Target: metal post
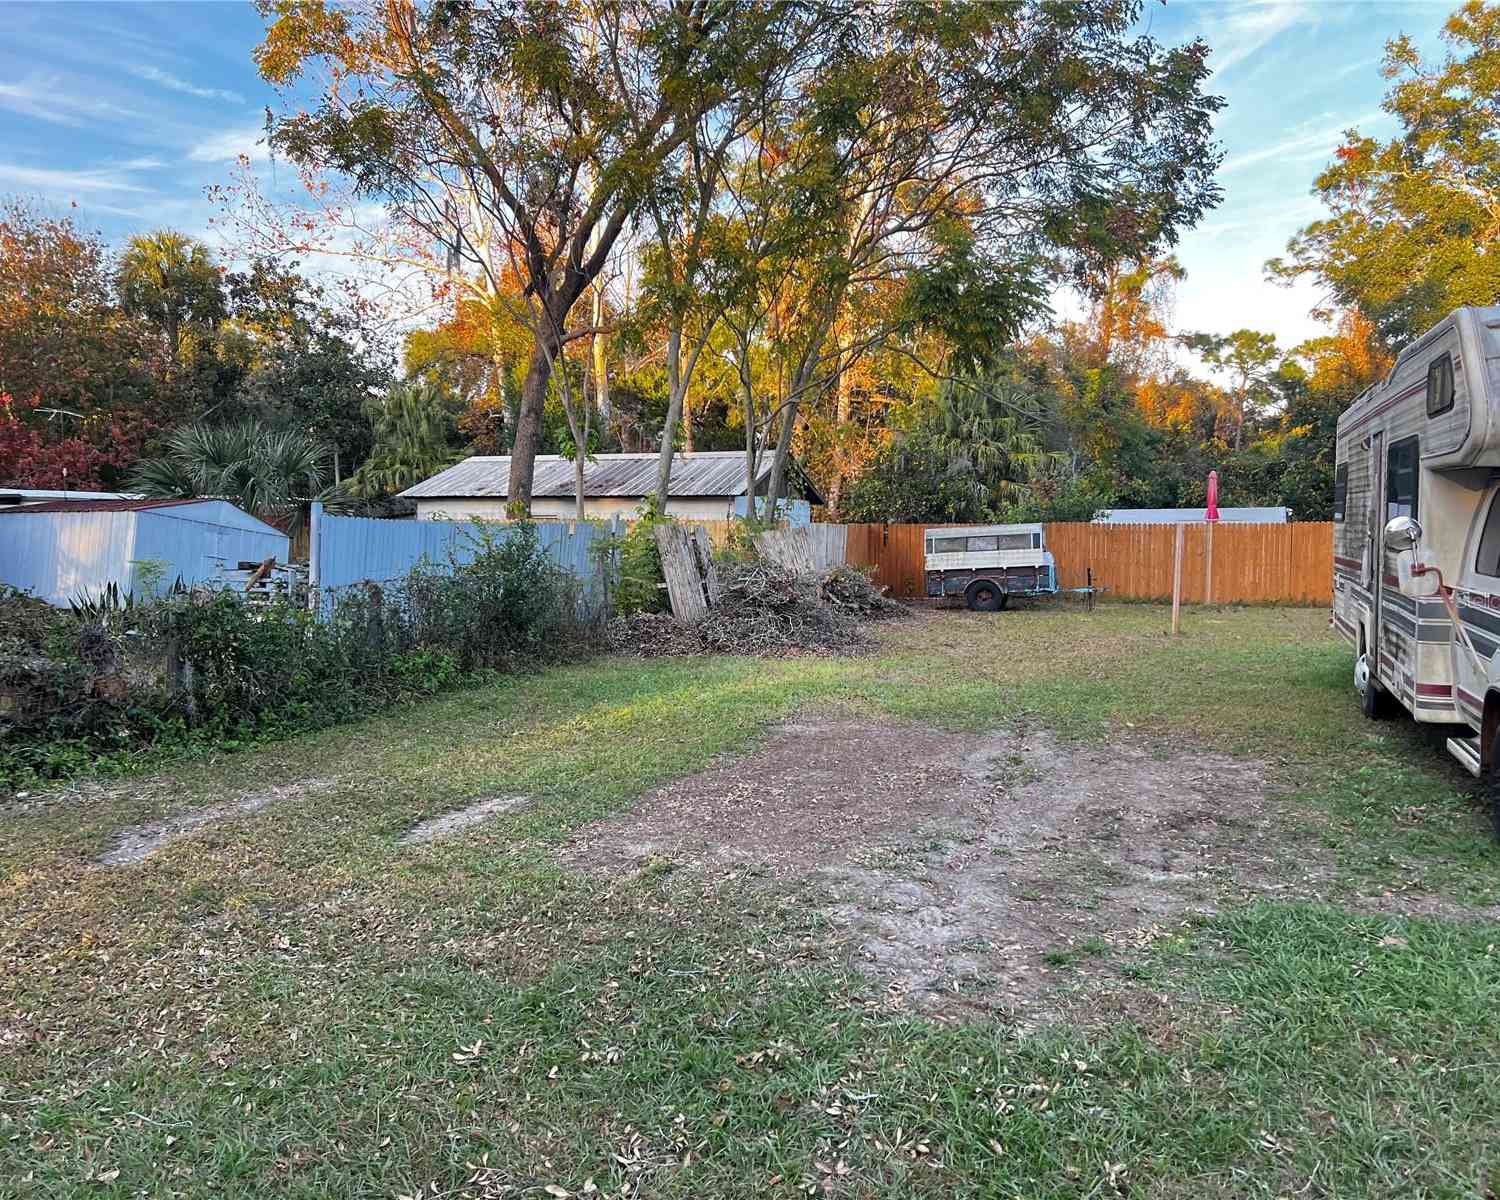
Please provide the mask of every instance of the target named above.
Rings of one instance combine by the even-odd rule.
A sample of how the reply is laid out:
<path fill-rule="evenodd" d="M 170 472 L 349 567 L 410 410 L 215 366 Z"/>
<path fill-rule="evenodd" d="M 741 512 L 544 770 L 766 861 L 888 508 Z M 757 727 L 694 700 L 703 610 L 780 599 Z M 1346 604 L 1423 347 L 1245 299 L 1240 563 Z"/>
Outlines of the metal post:
<path fill-rule="evenodd" d="M 320 583 L 319 558 L 321 543 L 321 526 L 323 511 L 322 501 L 313 500 L 310 506 L 309 521 L 309 608 L 316 611 L 319 604 L 319 587 Z"/>

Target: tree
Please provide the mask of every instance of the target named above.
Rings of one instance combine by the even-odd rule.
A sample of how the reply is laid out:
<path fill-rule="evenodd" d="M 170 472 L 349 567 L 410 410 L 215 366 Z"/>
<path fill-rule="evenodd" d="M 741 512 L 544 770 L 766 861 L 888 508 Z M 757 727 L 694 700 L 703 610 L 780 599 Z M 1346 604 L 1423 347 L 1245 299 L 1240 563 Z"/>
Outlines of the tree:
<path fill-rule="evenodd" d="M 383 236 L 365 238 L 349 252 L 426 273 L 442 289 L 461 286 L 479 299 L 504 295 L 500 276 L 508 263 L 521 281 L 532 343 L 516 425 L 509 494 L 515 505 L 528 508 L 550 372 L 561 352 L 573 306 L 595 282 L 646 188 L 703 119 L 797 44 L 791 36 L 817 27 L 793 4 L 573 0 L 567 4 L 420 5 L 395 0 L 367 14 L 325 4 L 276 0 L 267 34 L 255 57 L 265 79 L 288 86 L 316 62 L 328 70 L 317 108 L 273 121 L 271 145 L 312 172 L 334 171 L 351 181 L 355 197 L 380 201 L 391 216 Z"/>
<path fill-rule="evenodd" d="M 1492 304 L 1500 293 L 1500 7 L 1470 0 L 1448 18 L 1442 34 L 1451 49 L 1441 63 L 1425 64 L 1411 40 L 1403 35 L 1387 43 L 1383 74 L 1392 82 L 1382 107 L 1400 122 L 1401 132 L 1384 143 L 1350 130 L 1331 164 L 1316 178 L 1315 189 L 1331 214 L 1302 228 L 1288 245 L 1286 257 L 1267 263 L 1268 276 L 1285 281 L 1306 277 L 1321 285 L 1331 308 L 1356 308 L 1374 324 L 1387 347 L 1395 349 L 1426 330 L 1457 306 Z"/>
<path fill-rule="evenodd" d="M 755 183 L 791 219 L 812 208 L 819 224 L 793 244 L 790 261 L 770 255 L 760 302 L 736 326 L 757 328 L 775 346 L 771 491 L 781 483 L 804 400 L 833 383 L 854 360 L 912 326 L 913 310 L 898 304 L 885 309 L 890 317 L 845 342 L 834 334 L 850 296 L 891 286 L 903 290 L 934 264 L 962 265 L 963 303 L 953 308 L 925 305 L 927 319 L 995 310 L 1002 316 L 986 336 L 1002 343 L 1035 308 L 1040 273 L 1079 275 L 1095 262 L 1155 254 L 1219 199 L 1212 177 L 1220 156 L 1211 139 L 1211 120 L 1222 101 L 1203 94 L 1207 49 L 1200 41 L 1172 49 L 1125 33 L 1140 8 L 1134 3 L 853 6 L 854 30 L 822 64 L 796 113 L 760 141 L 795 182 L 779 194 L 762 182 L 773 171 L 758 169 Z"/>
<path fill-rule="evenodd" d="M 19 397 L 45 397 L 44 411 L 27 409 L 28 422 L 53 418 L 66 426 L 97 410 L 140 412 L 151 404 L 153 385 L 143 365 L 147 350 L 143 329 L 115 309 L 111 254 L 100 236 L 79 229 L 70 217 L 55 217 L 17 200 L 0 205 L 0 391 Z"/>
<path fill-rule="evenodd" d="M 455 401 L 449 394 L 430 382 L 411 382 L 394 385 L 384 396 L 367 400 L 366 410 L 373 432 L 374 446 L 368 459 L 348 482 L 350 493 L 367 500 L 395 494 L 442 471 L 458 459 L 453 443 L 456 432 Z"/>
<path fill-rule="evenodd" d="M 87 490 L 114 487 L 138 453 L 150 430 L 147 425 L 99 413 L 75 425 L 76 432 L 60 437 L 46 437 L 34 421 L 35 410 L 46 406 L 38 396 L 17 399 L 0 392 L 0 486 Z"/>
<path fill-rule="evenodd" d="M 1228 374 L 1229 382 L 1225 415 L 1235 450 L 1243 447 L 1246 423 L 1264 413 L 1274 401 L 1273 379 L 1281 356 L 1273 335 L 1241 328 L 1226 336 L 1200 333 L 1184 336 L 1184 344 L 1198 353 L 1207 364 Z"/>
<path fill-rule="evenodd" d="M 1028 489 L 1060 465 L 1059 456 L 1046 451 L 1042 429 L 1045 408 L 1038 397 L 1005 368 L 993 368 L 982 374 L 947 381 L 935 402 L 906 436 L 896 441 L 852 487 L 847 506 L 849 519 L 869 521 L 984 521 L 1023 498 Z"/>
<path fill-rule="evenodd" d="M 167 362 L 175 367 L 181 361 L 183 332 L 192 326 L 211 331 L 226 315 L 226 300 L 220 272 L 207 247 L 180 233 L 165 229 L 130 238 L 118 264 L 118 283 L 121 307 L 126 313 L 146 319 L 160 331 Z"/>
<path fill-rule="evenodd" d="M 300 431 L 268 429 L 250 421 L 224 426 L 191 425 L 178 428 L 165 439 L 162 455 L 138 463 L 129 481 L 129 489 L 149 497 L 172 498 L 199 496 L 223 498 L 262 518 L 285 525 L 296 522 L 301 501 L 317 496 L 328 483 L 328 451 L 321 442 Z"/>

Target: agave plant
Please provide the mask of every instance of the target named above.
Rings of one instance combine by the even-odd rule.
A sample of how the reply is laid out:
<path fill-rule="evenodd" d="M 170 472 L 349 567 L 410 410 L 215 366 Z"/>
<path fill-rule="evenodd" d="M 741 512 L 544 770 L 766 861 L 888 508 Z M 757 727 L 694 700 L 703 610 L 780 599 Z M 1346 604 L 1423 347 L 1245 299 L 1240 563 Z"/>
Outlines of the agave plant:
<path fill-rule="evenodd" d="M 251 422 L 222 426 L 193 425 L 181 427 L 167 437 L 161 457 L 140 461 L 128 485 L 132 490 L 153 498 L 208 496 L 226 499 L 263 518 L 285 522 L 294 519 L 300 508 L 299 501 L 318 495 L 328 483 L 329 455 L 325 445 L 301 431 L 270 429 Z"/>

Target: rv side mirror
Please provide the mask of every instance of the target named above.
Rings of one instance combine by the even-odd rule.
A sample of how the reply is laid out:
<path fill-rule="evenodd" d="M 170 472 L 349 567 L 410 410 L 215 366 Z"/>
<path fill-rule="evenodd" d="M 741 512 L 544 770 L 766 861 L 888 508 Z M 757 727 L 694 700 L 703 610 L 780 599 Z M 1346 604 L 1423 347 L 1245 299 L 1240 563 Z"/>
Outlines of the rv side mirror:
<path fill-rule="evenodd" d="M 1417 546 L 1422 536 L 1422 528 L 1415 519 L 1407 516 L 1399 516 L 1389 521 L 1384 528 L 1383 541 L 1386 549 L 1393 552 L 1412 550 Z"/>

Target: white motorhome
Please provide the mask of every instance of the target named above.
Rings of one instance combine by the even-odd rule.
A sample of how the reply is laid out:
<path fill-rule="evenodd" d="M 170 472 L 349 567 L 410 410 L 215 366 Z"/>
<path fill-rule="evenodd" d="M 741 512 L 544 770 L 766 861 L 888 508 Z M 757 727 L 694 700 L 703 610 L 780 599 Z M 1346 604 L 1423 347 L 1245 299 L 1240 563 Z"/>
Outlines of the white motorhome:
<path fill-rule="evenodd" d="M 995 611 L 1005 608 L 1011 595 L 1036 595 L 1056 593 L 1057 587 L 1054 557 L 1045 549 L 1043 526 L 1038 523 L 931 528 L 924 535 L 925 590 L 928 597 L 963 597 L 970 610 Z"/>
<path fill-rule="evenodd" d="M 1448 740 L 1448 748 L 1471 773 L 1495 781 L 1500 775 L 1500 308 L 1460 308 L 1402 351 L 1387 378 L 1360 396 L 1338 422 L 1334 505 L 1333 622 L 1356 650 L 1355 680 L 1366 714 L 1375 718 L 1398 703 L 1420 722 L 1464 724 L 1469 731 Z M 1490 784 L 1500 834 L 1500 784 Z"/>

